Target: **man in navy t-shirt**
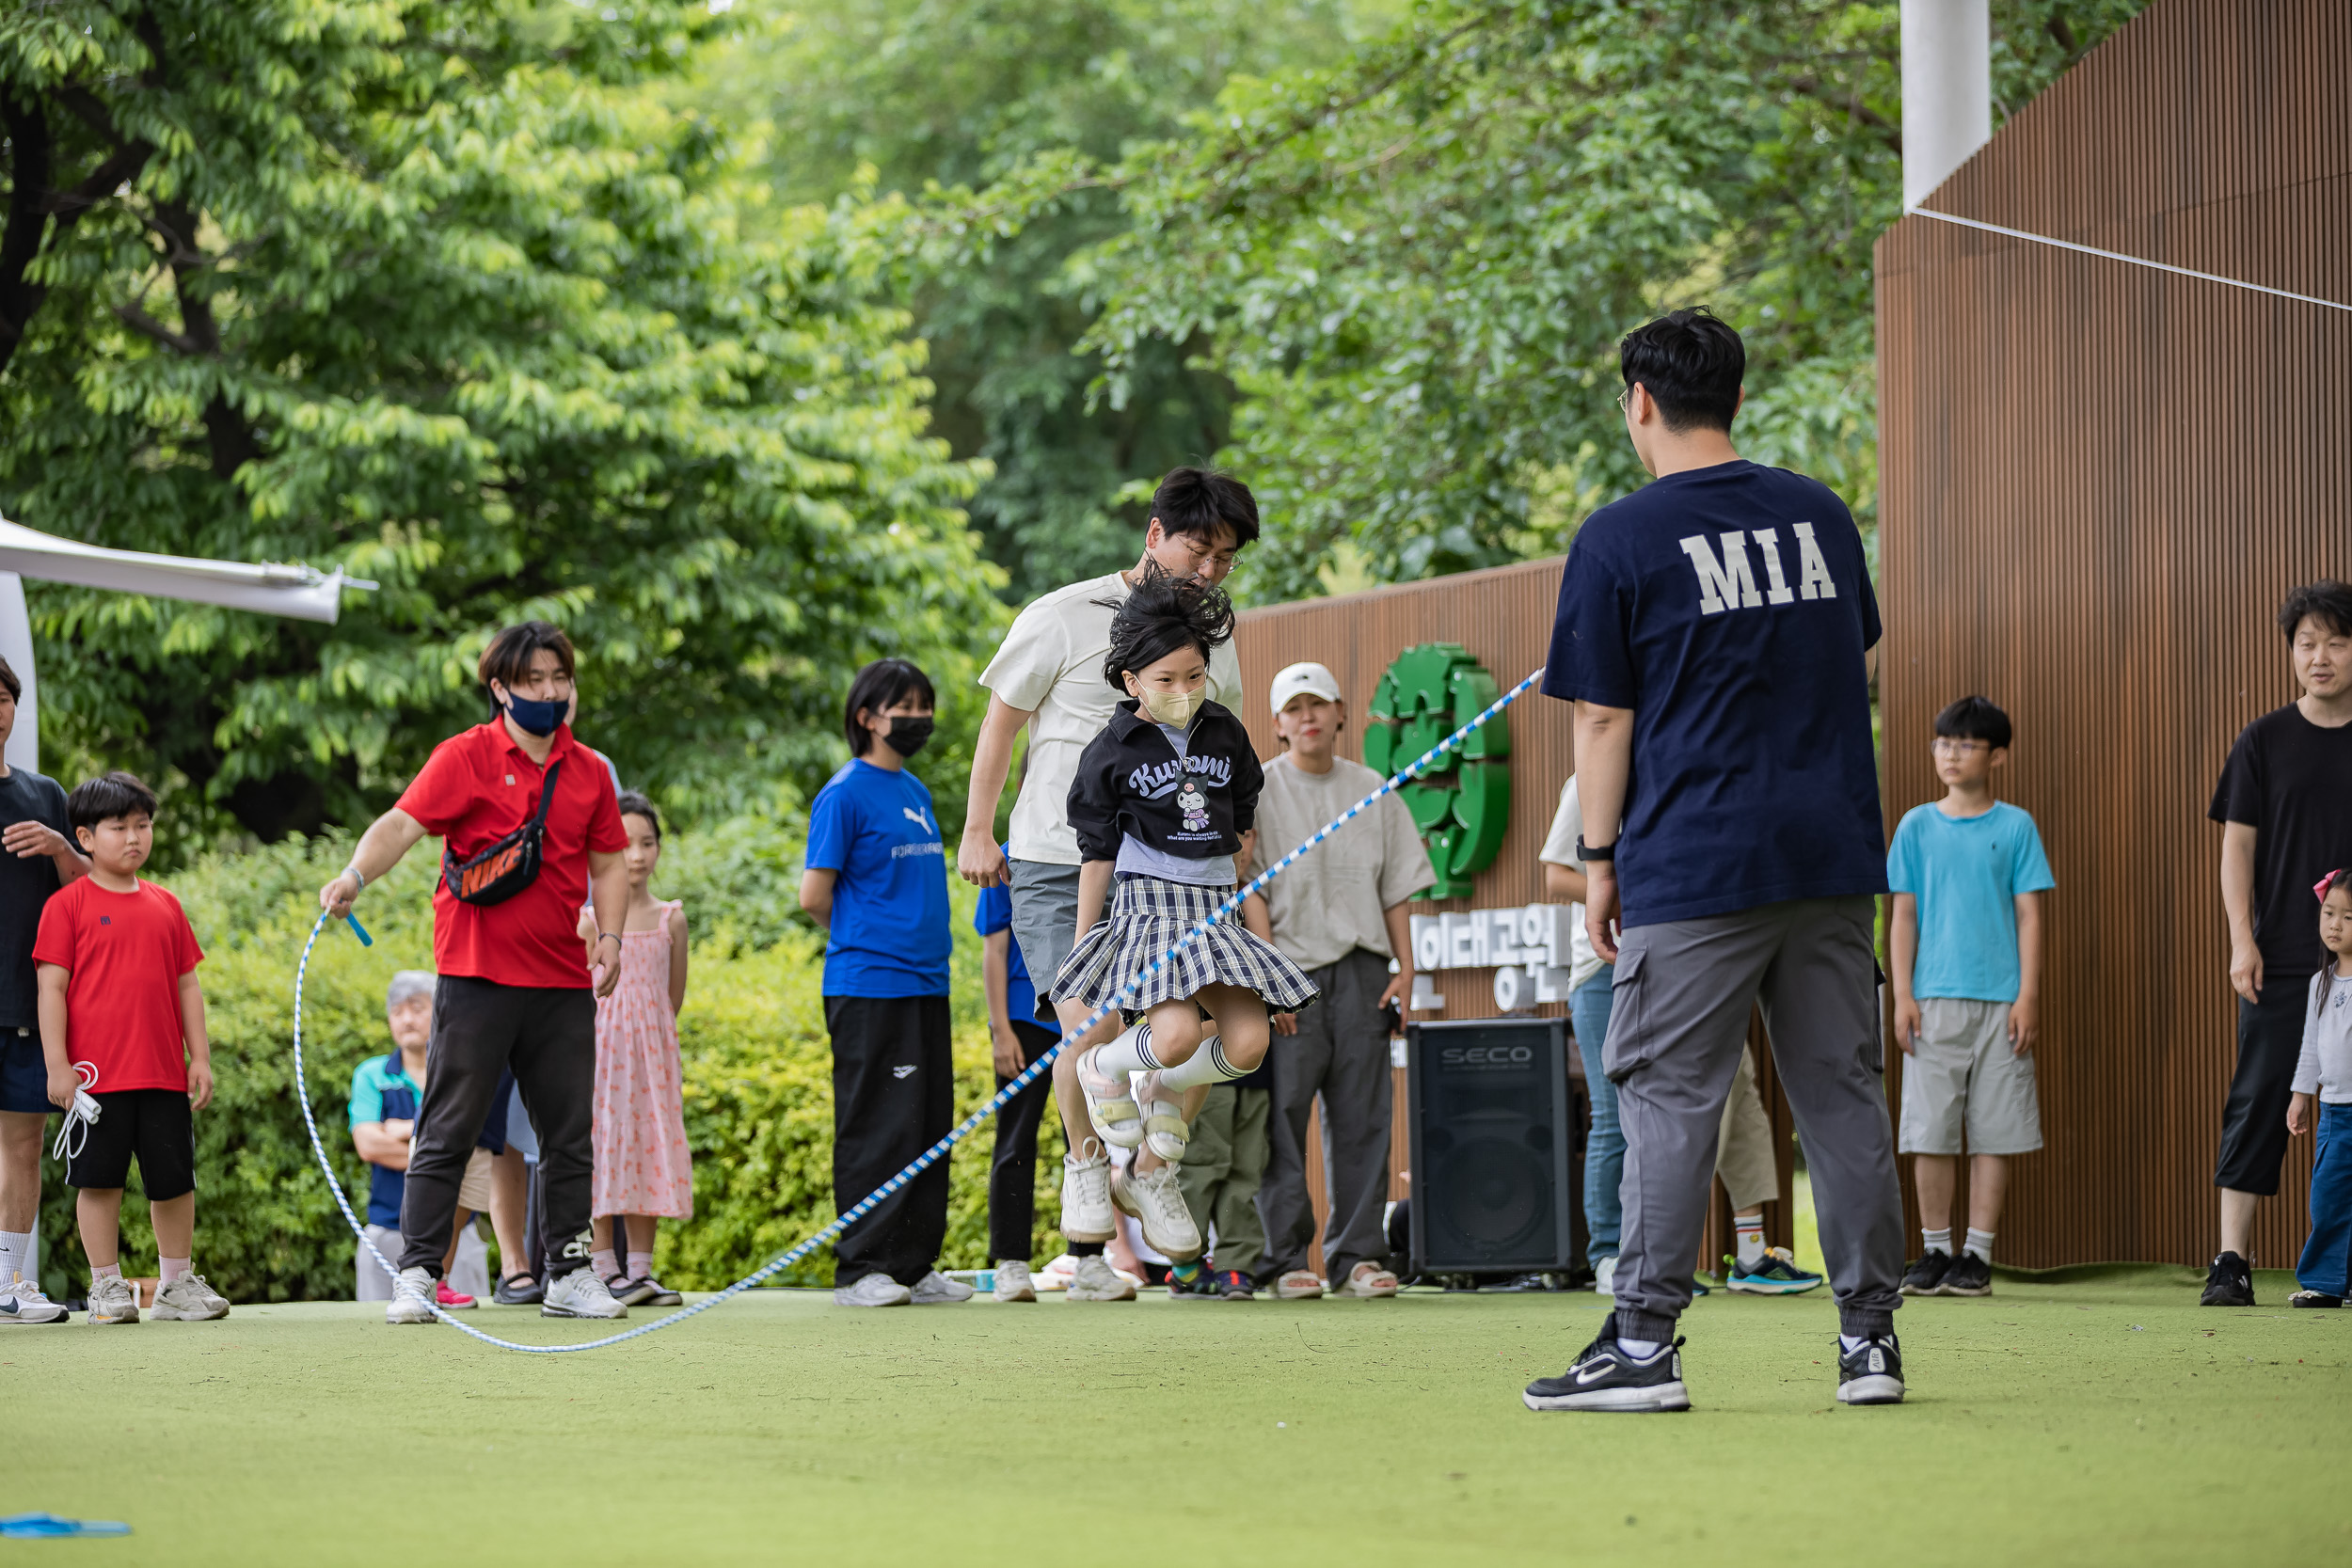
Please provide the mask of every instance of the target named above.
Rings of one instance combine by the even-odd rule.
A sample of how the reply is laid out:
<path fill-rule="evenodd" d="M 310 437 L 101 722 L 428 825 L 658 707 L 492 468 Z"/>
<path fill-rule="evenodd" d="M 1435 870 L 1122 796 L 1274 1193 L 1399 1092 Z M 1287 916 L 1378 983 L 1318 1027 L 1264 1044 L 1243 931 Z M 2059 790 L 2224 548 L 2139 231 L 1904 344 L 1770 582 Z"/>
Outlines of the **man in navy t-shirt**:
<path fill-rule="evenodd" d="M 1745 352 L 1735 330 L 1704 311 L 1679 310 L 1631 332 L 1620 346 L 1628 436 L 1656 483 L 1595 513 L 1578 531 L 1565 572 L 1544 690 L 1573 703 L 1591 938 L 1615 968 L 1604 1068 L 1615 1085 L 1627 1148 L 1614 1319 L 1563 1375 L 1529 1386 L 1531 1409 L 1686 1409 L 1674 1328 L 1692 1293 L 1723 1107 L 1739 1064 L 1752 1005 L 1760 1003 L 1820 1200 L 1821 1245 L 1841 1316 L 1838 1399 L 1849 1403 L 1897 1402 L 1904 1391 L 1892 1322 L 1904 1259 L 1900 1199 L 1884 1097 L 1874 943 L 1875 896 L 1884 891 L 1884 849 L 1868 704 L 1867 657 L 1881 630 L 1860 536 L 1846 507 L 1820 483 L 1741 460 L 1728 436 L 1741 396 Z"/>
<path fill-rule="evenodd" d="M 835 1132 L 833 1163 L 837 1211 L 844 1211 L 880 1187 L 948 1131 L 954 1118 L 948 990 L 951 940 L 943 841 L 927 787 L 906 766 L 933 732 L 934 690 L 924 672 L 903 659 L 884 658 L 861 669 L 846 701 L 845 732 L 853 755 L 812 802 L 800 903 L 828 933 L 822 991 L 832 1047 Z M 972 1287 L 938 1275 L 934 1266 L 946 1235 L 949 1192 L 946 1163 L 941 1160 L 878 1204 L 835 1241 L 835 1302 L 859 1307 L 968 1300 Z"/>

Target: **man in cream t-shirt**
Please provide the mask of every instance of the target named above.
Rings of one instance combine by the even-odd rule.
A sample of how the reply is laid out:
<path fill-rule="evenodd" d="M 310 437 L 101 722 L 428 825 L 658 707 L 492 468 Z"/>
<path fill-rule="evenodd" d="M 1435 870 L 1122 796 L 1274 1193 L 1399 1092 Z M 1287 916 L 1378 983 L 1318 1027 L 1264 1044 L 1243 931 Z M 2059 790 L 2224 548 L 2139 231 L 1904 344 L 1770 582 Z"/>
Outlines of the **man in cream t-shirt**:
<path fill-rule="evenodd" d="M 1081 853 L 1067 816 L 1068 796 L 1083 749 L 1104 728 L 1122 695 L 1104 676 L 1113 606 L 1129 593 L 1131 578 L 1152 563 L 1175 577 L 1220 584 L 1261 529 L 1253 497 L 1240 482 L 1212 470 L 1182 467 L 1166 475 L 1155 492 L 1141 555 L 1135 568 L 1070 585 L 1035 600 L 1020 613 L 979 681 L 992 693 L 975 750 L 964 830 L 957 856 L 959 873 L 977 886 L 1009 886 L 1014 939 L 1043 992 L 1074 945 Z M 1073 1033 L 1089 1010 L 1081 1004 L 1056 1005 L 1070 1048 L 1055 1060 L 1054 1082 L 1073 1155 L 1065 1160 L 1062 1228 L 1080 1259 L 1071 1299 L 1126 1299 L 1099 1293 L 1114 1276 L 1100 1259 L 1099 1241 L 1113 1229 L 1107 1158 L 1093 1136 L 1073 1069 L 1079 1049 L 1110 1038 L 1120 1023 L 1115 1012 L 1082 1040 Z M 995 810 L 1009 775 L 1015 739 L 1025 725 L 1029 731 L 1028 753 L 1005 849 L 993 833 Z M 1238 658 L 1229 643 L 1210 658 L 1209 697 L 1239 715 L 1244 698 Z M 1148 1148 L 1136 1151 L 1139 1170 L 1159 1163 Z"/>
<path fill-rule="evenodd" d="M 1588 1228 L 1588 1255 L 1600 1294 L 1611 1294 L 1622 1224 L 1620 1194 L 1626 1145 L 1618 1119 L 1615 1087 L 1602 1070 L 1602 1052 L 1610 1019 L 1614 970 L 1594 949 L 1583 917 L 1585 877 L 1575 849 L 1583 829 L 1575 777 L 1565 783 L 1555 818 L 1541 851 L 1547 897 L 1571 907 L 1570 1016 L 1593 1108 L 1584 1169 L 1584 1205 Z M 1771 1127 L 1756 1087 L 1752 1054 L 1743 1048 L 1720 1125 L 1716 1170 L 1733 1208 L 1738 1251 L 1725 1274 L 1728 1287 L 1737 1293 L 1799 1293 L 1820 1285 L 1821 1275 L 1798 1268 L 1787 1250 L 1766 1248 L 1761 1206 L 1777 1196 L 1778 1177 Z"/>
<path fill-rule="evenodd" d="M 1405 802 L 1392 792 L 1347 824 L 1244 907 L 1243 921 L 1309 973 L 1321 997 L 1304 1015 L 1275 1014 L 1279 1046 L 1268 1054 L 1274 1079 L 1269 1159 L 1257 1204 L 1268 1236 L 1266 1267 L 1280 1299 L 1319 1296 L 1325 1288 L 1306 1266 L 1315 1227 L 1306 1182 L 1305 1145 L 1311 1110 L 1320 1097 L 1329 1216 L 1322 1250 L 1335 1295 L 1383 1298 L 1396 1293 L 1384 1225 L 1393 1097 L 1387 1005 L 1409 997 L 1414 978 L 1406 901 L 1435 881 L 1434 870 Z M 1284 752 L 1267 764 L 1249 855 L 1253 874 L 1272 863 L 1381 784 L 1380 774 L 1334 753 L 1347 716 L 1338 683 L 1327 667 L 1309 661 L 1286 667 L 1273 680 L 1269 700 Z"/>

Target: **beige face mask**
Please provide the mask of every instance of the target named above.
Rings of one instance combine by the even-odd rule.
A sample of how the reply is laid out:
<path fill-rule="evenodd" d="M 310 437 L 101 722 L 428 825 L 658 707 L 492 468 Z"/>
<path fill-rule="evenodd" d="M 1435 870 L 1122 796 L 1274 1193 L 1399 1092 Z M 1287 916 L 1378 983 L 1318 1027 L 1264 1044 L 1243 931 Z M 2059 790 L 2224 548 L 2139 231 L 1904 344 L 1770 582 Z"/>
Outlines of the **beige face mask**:
<path fill-rule="evenodd" d="M 1179 692 L 1157 689 L 1143 689 L 1140 697 L 1141 705 L 1156 722 L 1184 730 L 1207 700 L 1205 684 L 1188 692 Z"/>

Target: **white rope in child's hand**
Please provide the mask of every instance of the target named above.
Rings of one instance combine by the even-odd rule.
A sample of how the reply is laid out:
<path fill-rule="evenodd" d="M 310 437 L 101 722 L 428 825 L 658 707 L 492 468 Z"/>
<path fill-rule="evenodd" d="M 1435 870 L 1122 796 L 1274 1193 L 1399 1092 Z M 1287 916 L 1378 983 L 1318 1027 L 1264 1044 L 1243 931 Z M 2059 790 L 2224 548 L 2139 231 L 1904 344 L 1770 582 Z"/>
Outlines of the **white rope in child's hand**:
<path fill-rule="evenodd" d="M 995 1095 L 882 1186 L 800 1243 L 711 1296 L 649 1323 L 597 1338 L 568 1344 L 529 1344 L 504 1339 L 478 1329 L 435 1303 L 435 1318 L 488 1345 L 532 1354 L 560 1354 L 610 1347 L 670 1327 L 751 1290 L 812 1254 L 942 1158 L 1049 1069 L 1070 1042 L 1084 1037 L 1181 953 L 1330 835 L 1403 784 L 1416 778 L 1533 687 L 1545 672 L 1540 666 L 1484 710 L 1231 895 L 1213 913 L 1199 922 Z M 323 909 L 307 940 L 295 974 L 294 1056 L 297 1098 L 316 1159 L 337 1206 L 360 1245 L 396 1281 L 400 1271 L 375 1246 L 358 1219 L 324 1145 L 309 1098 L 302 1034 L 303 992 L 308 962 L 328 917 Z"/>
<path fill-rule="evenodd" d="M 86 1144 L 87 1129 L 100 1118 L 102 1107 L 92 1094 L 99 1075 L 95 1063 L 85 1062 L 74 1065 L 78 1085 L 72 1104 L 67 1108 L 52 1150 L 52 1159 L 69 1161 L 78 1157 Z"/>

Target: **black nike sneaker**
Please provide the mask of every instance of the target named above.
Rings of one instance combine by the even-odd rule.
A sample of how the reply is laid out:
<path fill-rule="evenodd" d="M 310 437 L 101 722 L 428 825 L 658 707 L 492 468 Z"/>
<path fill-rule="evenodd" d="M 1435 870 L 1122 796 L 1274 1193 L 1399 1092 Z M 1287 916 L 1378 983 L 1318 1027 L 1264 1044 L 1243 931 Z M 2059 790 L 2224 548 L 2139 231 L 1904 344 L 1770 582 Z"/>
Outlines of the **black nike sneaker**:
<path fill-rule="evenodd" d="M 2252 1287 L 2250 1262 L 2237 1253 L 2225 1251 L 2213 1260 L 2199 1305 L 2206 1307 L 2251 1307 L 2257 1305 Z"/>
<path fill-rule="evenodd" d="M 1909 1265 L 1900 1282 L 1900 1293 L 1907 1296 L 1925 1296 L 1937 1294 L 1947 1273 L 1952 1268 L 1954 1260 L 1949 1253 L 1940 1250 L 1929 1250 L 1918 1259 Z"/>
<path fill-rule="evenodd" d="M 1989 1296 L 1992 1292 L 1992 1279 L 1989 1264 L 1975 1254 L 1963 1251 L 1952 1263 L 1945 1275 L 1936 1293 L 1950 1296 Z"/>
<path fill-rule="evenodd" d="M 1522 1400 L 1532 1411 L 1665 1412 L 1689 1410 L 1690 1404 L 1682 1379 L 1679 1351 L 1685 1341 L 1678 1338 L 1645 1361 L 1636 1360 L 1619 1346 L 1613 1322 L 1560 1377 L 1540 1379 L 1526 1387 Z"/>
<path fill-rule="evenodd" d="M 1902 1402 L 1905 1395 L 1899 1341 L 1892 1333 L 1869 1338 L 1852 1351 L 1844 1351 L 1842 1338 L 1839 1343 L 1837 1401 L 1850 1404 L 1887 1404 Z"/>

